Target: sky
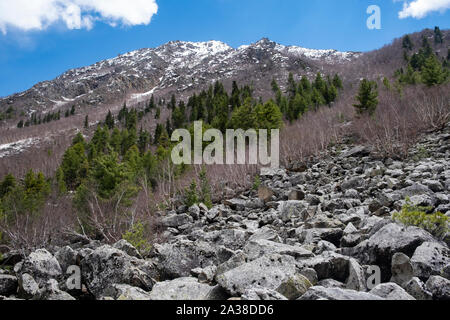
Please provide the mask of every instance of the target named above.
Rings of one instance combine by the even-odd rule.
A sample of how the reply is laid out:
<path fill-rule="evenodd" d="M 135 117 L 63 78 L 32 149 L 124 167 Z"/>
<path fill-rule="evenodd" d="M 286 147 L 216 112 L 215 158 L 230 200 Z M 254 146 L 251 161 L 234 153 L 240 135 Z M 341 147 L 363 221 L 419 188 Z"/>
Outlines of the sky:
<path fill-rule="evenodd" d="M 335 49 L 343 51 L 367 51 L 379 48 L 404 34 L 438 26 L 442 29 L 450 29 L 450 0 L 31 0 L 0 0 L 0 98 L 27 89 L 41 81 L 53 79 L 69 69 L 84 66 L 131 51 L 143 48 L 156 47 L 172 40 L 193 41 L 220 40 L 234 47 L 255 42 L 264 37 L 285 45 L 293 45 L 317 49 Z M 366 22 L 374 12 L 366 13 L 370 5 L 379 6 L 381 29 L 369 29 Z"/>

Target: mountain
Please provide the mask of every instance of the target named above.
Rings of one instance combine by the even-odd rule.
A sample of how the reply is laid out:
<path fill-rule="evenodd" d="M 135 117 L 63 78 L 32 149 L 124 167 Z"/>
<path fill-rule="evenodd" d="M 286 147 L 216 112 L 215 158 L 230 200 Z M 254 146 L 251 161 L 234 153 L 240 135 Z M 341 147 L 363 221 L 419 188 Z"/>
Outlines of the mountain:
<path fill-rule="evenodd" d="M 142 100 L 154 93 L 161 97 L 172 93 L 185 94 L 205 87 L 216 80 L 220 80 L 225 83 L 235 80 L 242 82 L 253 82 L 263 95 L 272 78 L 286 79 L 289 72 L 304 73 L 315 73 L 326 66 L 345 63 L 359 57 L 360 53 L 350 52 L 341 52 L 334 50 L 317 50 L 298 47 L 281 45 L 264 38 L 258 42 L 235 49 L 220 41 L 198 42 L 188 42 L 174 41 L 153 49 L 142 49 L 124 54 L 112 59 L 102 61 L 90 66 L 70 70 L 53 80 L 38 83 L 29 90 L 0 99 L 0 111 L 11 106 L 30 115 L 34 112 L 46 112 L 73 105 L 84 107 L 106 105 L 127 99 Z"/>

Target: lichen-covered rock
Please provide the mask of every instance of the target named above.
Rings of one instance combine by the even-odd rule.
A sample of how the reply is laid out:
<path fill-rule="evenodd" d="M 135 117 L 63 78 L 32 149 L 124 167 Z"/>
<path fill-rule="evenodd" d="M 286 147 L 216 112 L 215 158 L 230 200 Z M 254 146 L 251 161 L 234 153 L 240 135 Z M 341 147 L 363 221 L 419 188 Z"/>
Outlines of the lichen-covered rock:
<path fill-rule="evenodd" d="M 413 277 L 413 278 L 403 285 L 403 287 L 407 293 L 414 297 L 417 300 L 431 300 L 432 298 L 432 293 L 427 290 L 424 283 L 418 278 L 417 277 Z"/>
<path fill-rule="evenodd" d="M 295 258 L 306 258 L 314 256 L 312 252 L 301 248 L 271 241 L 262 239 L 256 240 L 248 241 L 246 246 L 243 248 L 243 252 L 247 255 L 248 259 L 254 260 L 260 257 L 268 254 L 272 254 L 276 253 L 282 255 L 289 255 Z"/>
<path fill-rule="evenodd" d="M 216 277 L 218 284 L 226 290 L 231 296 L 240 296 L 248 289 L 257 286 L 273 290 L 275 290 L 285 281 L 296 274 L 295 259 L 290 256 L 273 254 L 259 258 L 259 259 L 243 264 Z"/>
<path fill-rule="evenodd" d="M 186 277 L 173 280 L 156 283 L 150 293 L 150 300 L 155 300 L 222 300 L 226 298 L 225 292 L 218 286 L 212 286 L 198 282 L 197 278 Z"/>
<path fill-rule="evenodd" d="M 446 300 L 446 301 L 450 300 L 450 280 L 445 279 L 445 278 L 438 276 L 431 276 L 426 283 L 426 289 L 433 295 L 433 299 L 436 300 Z"/>
<path fill-rule="evenodd" d="M 394 283 L 383 283 L 373 288 L 369 293 L 380 297 L 387 300 L 415 300 L 415 298 L 407 293 L 403 288 L 398 285 Z"/>
<path fill-rule="evenodd" d="M 138 258 L 142 258 L 138 250 L 126 240 L 122 239 L 114 244 L 113 247 L 124 252 L 129 255 L 129 256 Z"/>
<path fill-rule="evenodd" d="M 94 296 L 99 297 L 103 296 L 103 291 L 113 284 L 126 284 L 148 290 L 152 288 L 154 281 L 152 277 L 156 276 L 155 267 L 149 262 L 132 257 L 123 252 L 110 246 L 105 245 L 96 249 L 89 255 L 83 259 L 81 267 L 83 280 L 89 290 Z"/>
<path fill-rule="evenodd" d="M 418 247 L 425 242 L 433 242 L 434 240 L 431 234 L 424 230 L 416 227 L 405 227 L 395 223 L 390 223 L 382 228 L 367 240 L 361 243 L 355 248 L 353 255 L 359 259 L 364 264 L 370 264 L 379 265 L 382 270 L 382 281 L 388 281 L 391 276 L 391 261 L 394 254 L 400 252 L 405 254 L 408 256 L 412 256 L 417 247 Z"/>
<path fill-rule="evenodd" d="M 319 286 L 315 286 L 310 288 L 299 300 L 352 300 L 350 301 L 357 300 L 384 300 L 380 297 L 369 293 L 364 292 L 360 292 L 353 290 L 337 288 L 327 288 Z"/>
<path fill-rule="evenodd" d="M 256 287 L 254 288 L 246 289 L 241 298 L 245 301 L 281 301 L 288 300 L 286 297 L 276 291 L 265 288 Z"/>
<path fill-rule="evenodd" d="M 62 270 L 60 265 L 58 261 L 51 253 L 44 249 L 40 249 L 33 252 L 22 262 L 16 271 L 16 273 L 20 275 L 25 274 L 29 274 L 36 282 L 40 287 L 46 284 L 48 280 L 53 279 L 59 280 L 62 276 Z"/>
<path fill-rule="evenodd" d="M 411 259 L 411 263 L 413 267 L 414 271 L 414 275 L 422 279 L 427 279 L 433 275 L 441 275 L 443 270 L 446 265 L 450 263 L 450 250 L 445 246 L 435 242 L 425 242 L 415 250 L 414 254 Z"/>
<path fill-rule="evenodd" d="M 109 287 L 103 293 L 104 297 L 110 297 L 116 300 L 130 300 L 134 301 L 135 300 L 146 301 L 151 300 L 150 294 L 142 289 L 140 288 L 124 284 L 114 284 Z"/>
<path fill-rule="evenodd" d="M 18 281 L 16 276 L 6 275 L 0 274 L 0 295 L 4 296 L 8 296 L 16 293 L 18 285 Z"/>
<path fill-rule="evenodd" d="M 304 295 L 307 291 L 312 285 L 310 281 L 304 276 L 300 274 L 297 274 L 287 279 L 275 290 L 281 294 L 289 300 L 295 300 Z"/>
<path fill-rule="evenodd" d="M 409 258 L 409 257 L 402 253 L 395 253 L 392 259 L 391 268 L 392 277 L 390 281 L 402 286 L 406 282 L 412 279 L 414 275 L 413 267 Z"/>

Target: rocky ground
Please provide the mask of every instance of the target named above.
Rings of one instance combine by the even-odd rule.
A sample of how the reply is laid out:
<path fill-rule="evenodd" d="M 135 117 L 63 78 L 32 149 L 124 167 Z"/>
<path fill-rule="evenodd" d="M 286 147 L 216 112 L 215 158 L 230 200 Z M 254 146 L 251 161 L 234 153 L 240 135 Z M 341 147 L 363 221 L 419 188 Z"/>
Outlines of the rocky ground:
<path fill-rule="evenodd" d="M 123 240 L 112 246 L 76 236 L 66 247 L 37 250 L 25 257 L 15 252 L 5 253 L 2 265 L 11 267 L 0 270 L 0 295 L 4 299 L 37 299 L 60 300 L 83 299 L 158 300 L 219 300 L 223 299 L 262 300 L 380 300 L 450 300 L 450 235 L 438 240 L 425 230 L 415 227 L 406 227 L 393 221 L 391 215 L 402 208 L 408 196 L 413 204 L 429 206 L 450 216 L 450 125 L 442 131 L 428 134 L 412 150 L 407 161 L 377 160 L 367 148 L 358 146 L 337 146 L 313 165 L 295 172 L 283 170 L 266 170 L 262 176 L 262 185 L 258 191 L 249 191 L 238 198 L 228 200 L 208 210 L 205 206 L 181 207 L 177 210 L 165 213 L 162 222 L 167 228 L 166 234 L 168 241 L 154 246 L 151 253 L 145 259 L 130 244 Z M 81 290 L 71 287 L 77 278 L 70 278 L 75 266 L 81 269 Z M 377 269 L 381 283 L 376 282 Z"/>

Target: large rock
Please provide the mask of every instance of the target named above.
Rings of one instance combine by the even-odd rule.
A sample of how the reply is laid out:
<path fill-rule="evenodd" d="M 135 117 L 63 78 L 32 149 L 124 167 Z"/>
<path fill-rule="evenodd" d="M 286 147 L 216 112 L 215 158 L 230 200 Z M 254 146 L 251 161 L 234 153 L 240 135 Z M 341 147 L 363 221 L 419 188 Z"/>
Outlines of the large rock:
<path fill-rule="evenodd" d="M 307 206 L 308 206 L 306 202 L 302 201 L 296 201 L 293 200 L 289 201 L 283 201 L 279 202 L 279 208 L 278 208 L 280 215 L 280 219 L 284 222 L 288 222 L 296 218 L 306 219 L 308 214 L 306 210 Z"/>
<path fill-rule="evenodd" d="M 15 276 L 7 275 L 0 274 L 0 295 L 4 296 L 8 296 L 12 294 L 16 293 L 18 285 L 18 281 L 16 277 Z"/>
<path fill-rule="evenodd" d="M 213 265 L 218 265 L 228 260 L 232 255 L 232 253 L 224 247 L 218 246 L 219 247 L 214 246 L 207 242 L 201 241 L 179 240 L 178 242 L 172 243 L 159 244 L 155 245 L 155 252 L 159 260 L 158 267 L 161 277 L 161 279 L 166 280 L 182 277 L 190 277 L 192 269 L 203 268 Z"/>
<path fill-rule="evenodd" d="M 317 274 L 319 280 L 329 279 L 333 279 L 337 280 L 341 282 L 346 282 L 349 276 L 349 262 L 351 258 L 332 252 L 324 252 L 322 255 L 312 258 L 298 262 L 299 265 L 304 268 L 311 268 L 315 270 Z"/>
<path fill-rule="evenodd" d="M 44 286 L 48 280 L 53 279 L 59 280 L 62 276 L 62 270 L 58 261 L 51 253 L 44 249 L 40 249 L 31 253 L 17 268 L 16 273 L 20 275 L 24 274 L 28 274 L 36 281 L 39 286 Z"/>
<path fill-rule="evenodd" d="M 307 291 L 312 285 L 310 281 L 304 276 L 300 274 L 297 274 L 292 277 L 286 280 L 280 285 L 276 291 L 281 294 L 289 300 L 295 300 L 304 295 Z"/>
<path fill-rule="evenodd" d="M 63 273 L 66 273 L 68 268 L 73 265 L 77 265 L 77 254 L 71 247 L 67 246 L 62 248 L 56 252 L 55 257 L 59 263 Z"/>
<path fill-rule="evenodd" d="M 210 286 L 206 284 L 199 283 L 196 278 L 186 277 L 184 278 L 180 278 L 170 281 L 160 282 L 155 284 L 150 294 L 150 299 L 153 300 L 222 300 L 226 298 L 226 295 L 222 289 L 218 286 Z"/>
<path fill-rule="evenodd" d="M 251 288 L 246 290 L 243 294 L 241 298 L 245 301 L 279 301 L 288 300 L 286 297 L 276 291 L 265 288 L 255 287 L 256 288 Z"/>
<path fill-rule="evenodd" d="M 286 280 L 294 276 L 296 272 L 295 259 L 290 256 L 273 254 L 259 258 L 259 259 L 243 264 L 236 268 L 217 276 L 217 281 L 231 296 L 241 296 L 246 290 L 257 286 L 273 290 L 275 290 Z"/>
<path fill-rule="evenodd" d="M 414 275 L 422 279 L 427 279 L 433 275 L 441 275 L 443 270 L 450 261 L 450 251 L 447 247 L 435 242 L 426 242 L 419 246 L 416 250 L 411 258 L 411 262 L 414 269 Z"/>
<path fill-rule="evenodd" d="M 419 278 L 415 277 L 413 277 L 413 278 L 403 285 L 403 287 L 407 293 L 414 297 L 417 300 L 431 300 L 432 298 L 432 294 L 426 289 L 425 285 Z"/>
<path fill-rule="evenodd" d="M 387 300 L 415 300 L 415 298 L 407 293 L 403 288 L 398 285 L 394 283 L 383 283 L 373 288 L 369 293 L 380 297 Z"/>
<path fill-rule="evenodd" d="M 69 294 L 59 289 L 59 287 L 57 281 L 53 279 L 50 279 L 46 284 L 40 291 L 38 296 L 35 296 L 34 299 L 44 300 L 55 301 L 70 301 L 77 300 Z"/>
<path fill-rule="evenodd" d="M 295 258 L 306 258 L 314 256 L 312 252 L 299 247 L 292 246 L 271 241 L 261 239 L 257 240 L 249 241 L 243 249 L 243 251 L 247 256 L 250 260 L 254 260 L 262 256 L 269 254 L 275 253 L 283 255 L 289 255 Z"/>
<path fill-rule="evenodd" d="M 346 284 L 346 288 L 349 289 L 359 291 L 366 291 L 367 287 L 365 274 L 364 270 L 358 262 L 354 259 L 350 259 L 348 263 L 349 273 Z"/>
<path fill-rule="evenodd" d="M 361 262 L 368 265 L 372 264 L 380 266 L 382 270 L 382 281 L 389 281 L 391 274 L 391 261 L 394 254 L 400 252 L 405 254 L 408 256 L 412 256 L 417 247 L 419 247 L 422 243 L 434 240 L 431 234 L 422 229 L 415 227 L 405 227 L 395 223 L 390 223 L 382 228 L 367 240 L 359 244 L 355 249 L 353 253 L 359 258 Z"/>
<path fill-rule="evenodd" d="M 409 257 L 402 253 L 395 253 L 392 259 L 391 270 L 392 276 L 391 281 L 401 286 L 406 282 L 412 279 L 414 275 L 413 267 L 410 261 Z"/>
<path fill-rule="evenodd" d="M 435 300 L 446 300 L 446 301 L 450 300 L 450 281 L 442 277 L 438 276 L 431 276 L 426 283 L 426 289 L 432 293 L 434 301 Z"/>
<path fill-rule="evenodd" d="M 104 292 L 104 297 L 110 297 L 116 300 L 121 300 L 142 301 L 147 301 L 151 299 L 150 294 L 142 289 L 128 285 L 120 284 L 114 284 L 107 288 Z"/>
<path fill-rule="evenodd" d="M 38 296 L 40 288 L 38 283 L 35 281 L 31 275 L 26 273 L 23 273 L 19 275 L 18 279 L 18 283 L 19 287 L 18 292 L 19 296 L 25 299 L 32 299 Z"/>
<path fill-rule="evenodd" d="M 186 214 L 179 214 L 181 215 L 175 214 L 171 214 L 171 215 L 164 217 L 161 221 L 162 224 L 167 227 L 177 228 L 183 225 L 193 222 L 193 218 L 190 216 Z"/>
<path fill-rule="evenodd" d="M 299 300 L 384 300 L 380 297 L 369 293 L 356 291 L 347 289 L 335 288 L 327 288 L 319 286 L 315 286 L 310 288 Z"/>
<path fill-rule="evenodd" d="M 124 252 L 130 256 L 133 257 L 141 258 L 141 256 L 138 250 L 126 240 L 122 239 L 114 244 L 113 247 Z"/>
<path fill-rule="evenodd" d="M 90 292 L 98 298 L 103 295 L 103 291 L 108 288 L 113 284 L 127 284 L 135 287 L 139 287 L 145 290 L 149 290 L 153 287 L 154 280 L 151 278 L 157 276 L 154 266 L 149 262 L 132 257 L 121 251 L 110 246 L 105 245 L 96 249 L 93 252 L 83 259 L 81 267 L 83 280 Z"/>

